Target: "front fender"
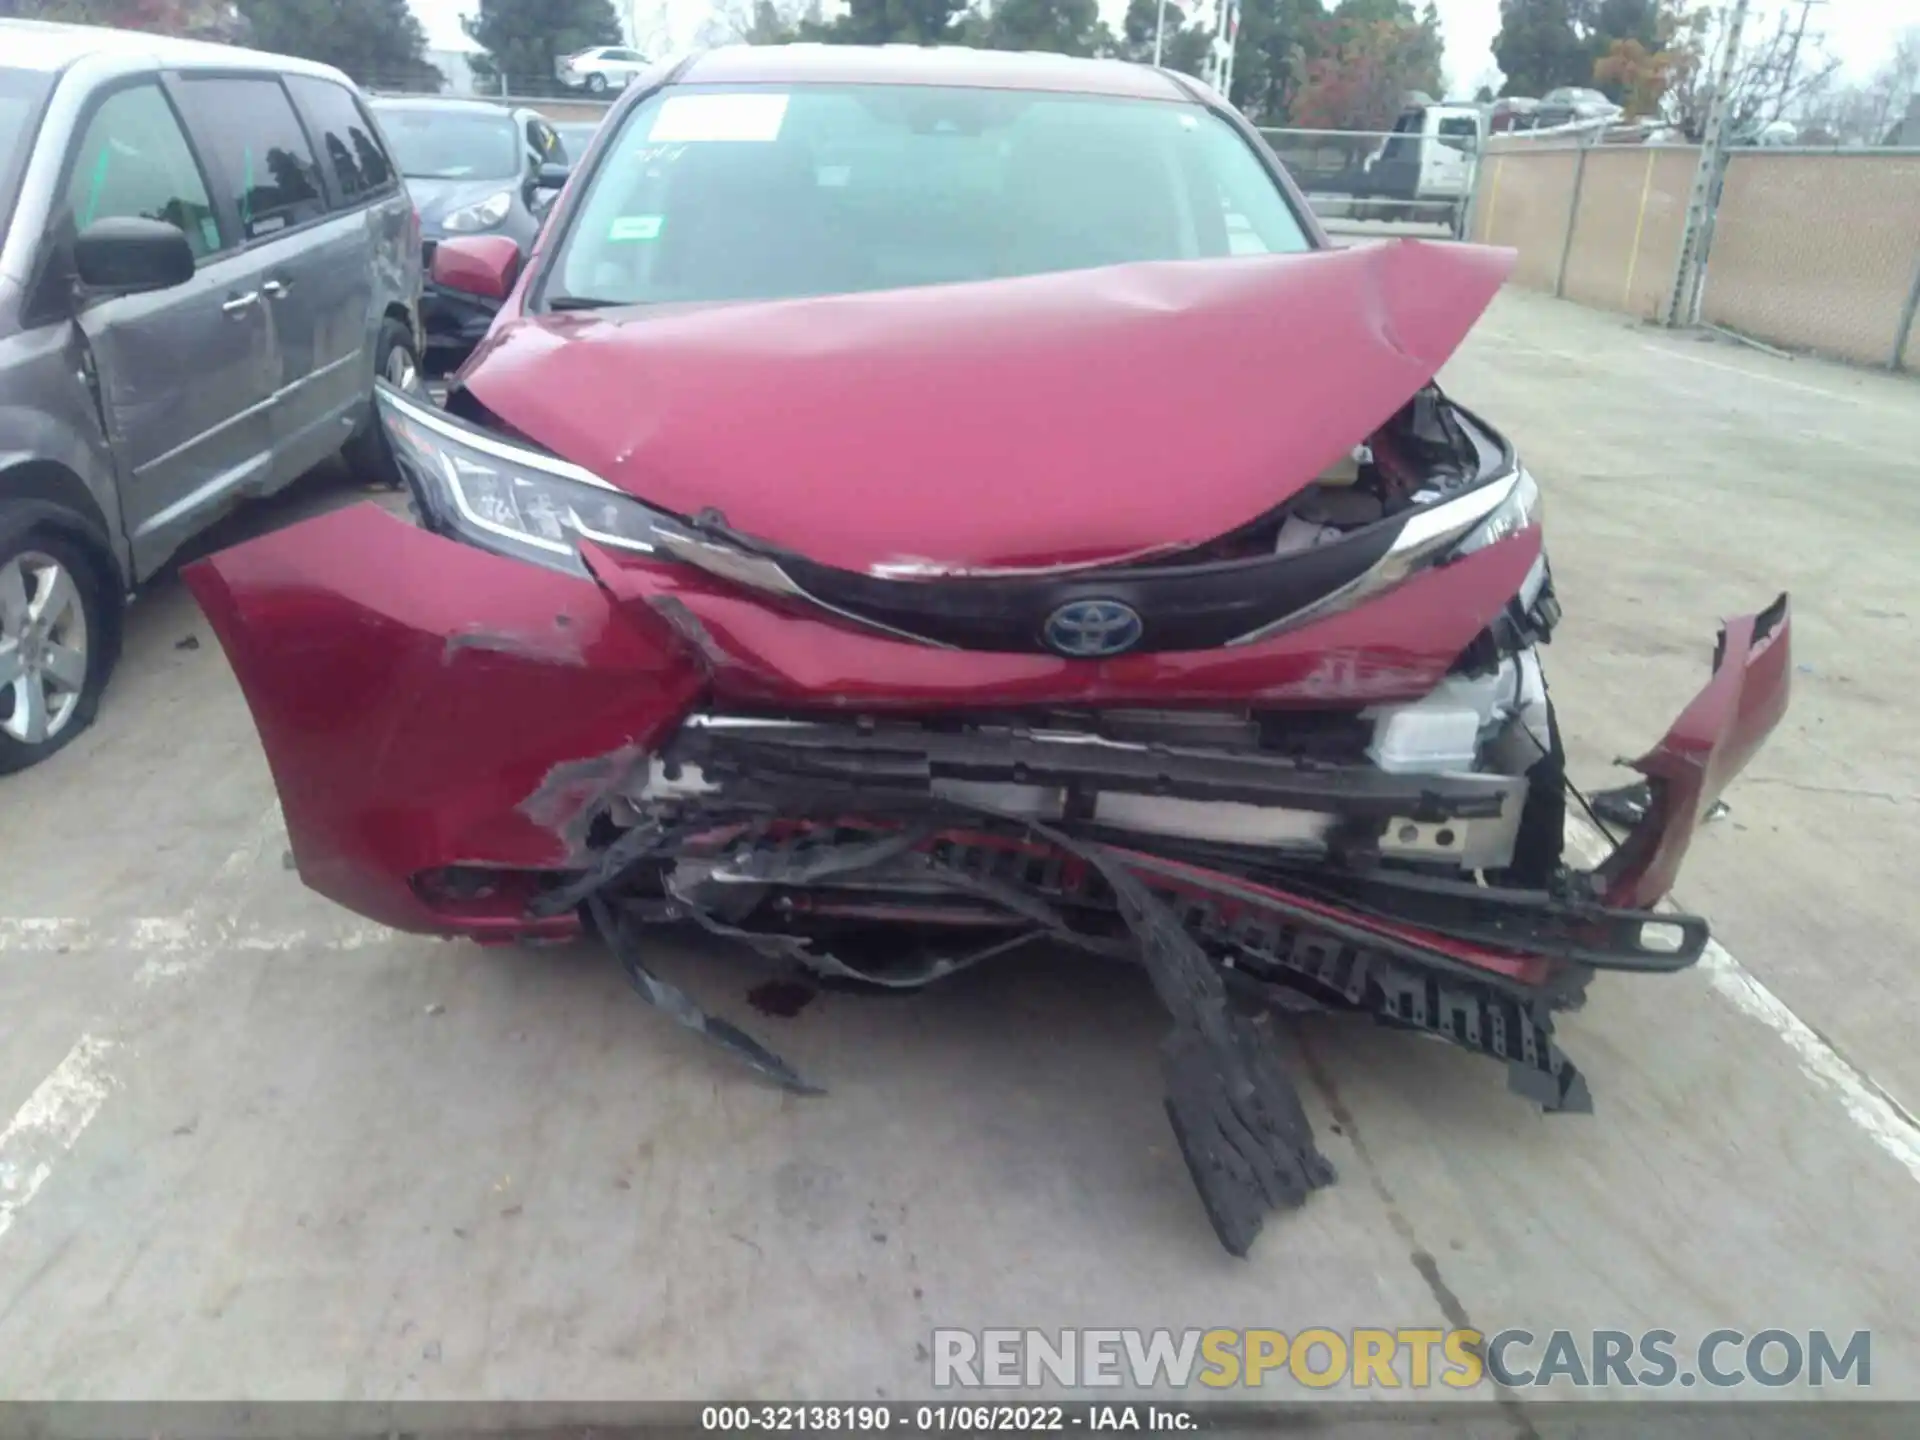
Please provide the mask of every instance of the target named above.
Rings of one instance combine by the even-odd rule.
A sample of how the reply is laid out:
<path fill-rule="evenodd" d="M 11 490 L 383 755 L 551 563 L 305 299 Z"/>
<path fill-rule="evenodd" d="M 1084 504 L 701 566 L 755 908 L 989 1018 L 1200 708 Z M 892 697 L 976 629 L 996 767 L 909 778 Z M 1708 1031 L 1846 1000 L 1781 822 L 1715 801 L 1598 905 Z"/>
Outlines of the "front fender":
<path fill-rule="evenodd" d="M 689 709 L 704 683 L 699 669 L 668 632 L 622 614 L 593 583 L 429 534 L 367 502 L 255 539 L 187 567 L 182 574 L 231 660 L 270 763 L 300 876 L 310 887 L 363 916 L 403 930 L 488 937 L 571 932 L 575 917 L 530 923 L 510 895 L 426 896 L 419 882 L 427 873 L 470 864 L 523 873 L 578 864 L 598 808 Z"/>

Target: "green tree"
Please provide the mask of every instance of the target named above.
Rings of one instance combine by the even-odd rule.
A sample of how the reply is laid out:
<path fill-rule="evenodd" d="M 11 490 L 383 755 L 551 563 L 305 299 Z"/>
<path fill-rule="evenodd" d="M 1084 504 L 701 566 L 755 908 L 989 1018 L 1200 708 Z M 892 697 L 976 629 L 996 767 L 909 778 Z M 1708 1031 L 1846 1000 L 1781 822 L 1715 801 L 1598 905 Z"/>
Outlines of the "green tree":
<path fill-rule="evenodd" d="M 247 40 L 247 23 L 233 5 L 221 0 L 0 0 L 0 18 L 21 18 L 101 25 L 157 33 L 230 42 Z"/>
<path fill-rule="evenodd" d="M 1582 0 L 1501 0 L 1501 27 L 1492 46 L 1495 58 L 1506 77 L 1503 94 L 1539 97 L 1555 87 L 1591 85 L 1595 57 L 1578 28 L 1576 7 Z"/>
<path fill-rule="evenodd" d="M 966 10 L 965 0 L 849 0 L 847 11 L 830 22 L 809 21 L 799 26 L 802 40 L 867 45 L 892 43 L 923 44 L 954 43 L 959 37 Z"/>
<path fill-rule="evenodd" d="M 1557 86 L 1597 86 L 1618 102 L 1633 86 L 1627 72 L 1642 73 L 1633 57 L 1654 56 L 1670 49 L 1676 31 L 1692 24 L 1675 0 L 1501 0 L 1501 28 L 1494 45 L 1494 55 L 1507 77 L 1505 93 L 1538 96 Z M 1598 77 L 1595 69 L 1610 61 Z"/>
<path fill-rule="evenodd" d="M 478 16 L 464 22 L 470 36 L 488 52 L 474 59 L 475 74 L 492 81 L 502 81 L 509 94 L 554 94 L 560 89 L 555 64 L 557 58 L 592 46 L 618 44 L 623 40 L 618 17 L 611 0 L 480 0 Z"/>
<path fill-rule="evenodd" d="M 972 44 L 991 49 L 1041 51 L 1080 56 L 1093 56 L 1112 44 L 1112 36 L 1101 21 L 1097 0 L 996 0 L 989 12 L 970 14 L 963 23 L 964 38 Z"/>
<path fill-rule="evenodd" d="M 1162 39 L 1161 65 L 1196 77 L 1203 73 L 1207 63 L 1212 31 L 1201 24 L 1189 24 L 1183 7 L 1169 0 L 1165 7 L 1165 30 Z M 1155 32 L 1160 20 L 1160 0 L 1130 0 L 1119 36 L 1114 38 L 1114 52 L 1118 57 L 1137 63 L 1151 63 L 1154 55 Z"/>
<path fill-rule="evenodd" d="M 250 43 L 267 50 L 304 57 L 336 66 L 362 84 L 437 89 L 444 77 L 424 59 L 427 36 L 405 0 L 237 0 L 250 27 Z"/>
<path fill-rule="evenodd" d="M 1344 5 L 1321 30 L 1315 55 L 1307 61 L 1291 108 L 1294 123 L 1312 129 L 1378 131 L 1391 127 L 1410 91 L 1432 93 L 1441 89 L 1438 20 L 1433 14 L 1416 21 L 1407 6 L 1391 18 L 1356 21 Z"/>
<path fill-rule="evenodd" d="M 1327 17 L 1321 0 L 1243 0 L 1230 94 L 1231 101 L 1257 123 L 1270 126 L 1287 125 L 1291 100 L 1318 43 L 1314 28 Z"/>

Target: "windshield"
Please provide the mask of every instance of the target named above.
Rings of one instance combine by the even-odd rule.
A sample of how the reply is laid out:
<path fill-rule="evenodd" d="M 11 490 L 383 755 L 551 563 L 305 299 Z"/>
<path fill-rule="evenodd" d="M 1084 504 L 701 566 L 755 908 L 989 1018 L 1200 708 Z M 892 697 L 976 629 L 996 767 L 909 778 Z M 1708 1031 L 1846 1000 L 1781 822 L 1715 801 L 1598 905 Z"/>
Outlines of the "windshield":
<path fill-rule="evenodd" d="M 27 163 L 43 102 L 50 87 L 51 77 L 39 71 L 0 68 L 0 236 L 10 227 L 19 184 Z"/>
<path fill-rule="evenodd" d="M 1305 250 L 1311 245 L 1286 197 L 1251 147 L 1226 122 L 1197 105 L 1003 90 L 878 85 L 668 89 L 633 110 L 594 173 L 550 269 L 543 300 L 552 306 L 772 298 L 985 279 L 1133 262 Z"/>
<path fill-rule="evenodd" d="M 517 127 L 510 116 L 503 114 L 379 107 L 377 113 L 403 176 L 423 180 L 514 179 L 520 175 L 523 165 Z"/>

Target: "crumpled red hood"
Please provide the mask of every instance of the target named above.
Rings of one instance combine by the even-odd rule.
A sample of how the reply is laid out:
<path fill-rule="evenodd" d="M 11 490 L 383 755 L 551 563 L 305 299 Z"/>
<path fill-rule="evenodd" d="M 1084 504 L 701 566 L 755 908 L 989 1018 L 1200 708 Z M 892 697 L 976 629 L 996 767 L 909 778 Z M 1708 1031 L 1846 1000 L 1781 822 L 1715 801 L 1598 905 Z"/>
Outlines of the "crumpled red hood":
<path fill-rule="evenodd" d="M 732 529 L 851 571 L 902 574 L 1099 564 L 1202 543 L 1257 517 L 1304 486 L 1400 408 L 1450 356 L 1509 273 L 1514 253 L 1480 246 L 1406 241 L 1294 255 L 1132 265 L 984 282 L 704 308 L 537 315 L 501 324 L 463 382 L 507 426 L 656 506 L 683 515 L 716 508 Z"/>

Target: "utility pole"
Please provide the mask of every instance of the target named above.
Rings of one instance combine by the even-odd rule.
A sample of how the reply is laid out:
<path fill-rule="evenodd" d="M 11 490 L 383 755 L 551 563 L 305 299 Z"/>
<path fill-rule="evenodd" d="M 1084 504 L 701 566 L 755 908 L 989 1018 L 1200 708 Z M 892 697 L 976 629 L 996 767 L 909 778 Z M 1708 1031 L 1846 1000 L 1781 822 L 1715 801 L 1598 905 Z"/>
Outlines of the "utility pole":
<path fill-rule="evenodd" d="M 1153 64 L 1157 69 L 1162 64 L 1164 27 L 1166 15 L 1166 0 L 1159 0 L 1154 41 Z"/>
<path fill-rule="evenodd" d="M 1667 308 L 1667 323 L 1671 326 L 1690 326 L 1698 323 L 1706 232 L 1715 203 L 1724 152 L 1724 130 L 1749 1 L 1734 0 L 1704 127 L 1699 160 L 1691 192 L 1674 287 Z"/>

